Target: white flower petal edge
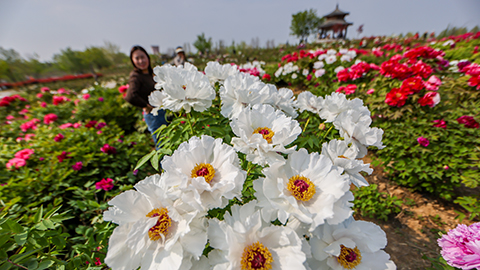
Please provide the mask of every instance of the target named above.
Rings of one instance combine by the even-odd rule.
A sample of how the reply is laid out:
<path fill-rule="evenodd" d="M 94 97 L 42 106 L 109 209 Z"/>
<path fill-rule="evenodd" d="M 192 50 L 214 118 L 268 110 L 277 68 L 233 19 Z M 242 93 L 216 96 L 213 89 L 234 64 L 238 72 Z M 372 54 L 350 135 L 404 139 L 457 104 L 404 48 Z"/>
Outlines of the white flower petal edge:
<path fill-rule="evenodd" d="M 217 62 L 210 61 L 205 68 L 205 74 L 209 79 L 212 84 L 215 84 L 216 81 L 223 83 L 227 77 L 238 74 L 239 73 L 238 68 L 236 65 L 226 64 L 222 65 Z"/>
<path fill-rule="evenodd" d="M 211 246 L 216 249 L 209 254 L 209 260 L 211 255 L 211 264 L 215 269 L 244 269 L 241 265 L 254 264 L 259 267 L 268 267 L 263 269 L 305 269 L 303 264 L 307 256 L 302 251 L 302 242 L 296 233 L 291 228 L 280 226 L 275 226 L 268 223 L 263 223 L 256 205 L 256 201 L 252 201 L 242 206 L 236 205 L 232 205 L 232 214 L 226 213 L 224 221 L 219 221 L 215 219 L 209 219 L 209 236 Z M 215 265 L 222 266 L 218 268 L 215 268 Z M 258 249 L 251 249 L 256 246 Z"/>
<path fill-rule="evenodd" d="M 247 155 L 247 160 L 263 166 L 266 164 L 284 160 L 284 158 L 276 152 L 289 154 L 296 148 L 294 147 L 287 149 L 285 147 L 294 141 L 302 131 L 298 122 L 288 117 L 282 112 L 273 108 L 272 106 L 263 104 L 264 105 L 257 104 L 250 108 L 243 110 L 237 118 L 232 119 L 230 125 L 234 133 L 237 137 L 232 138 L 232 143 L 237 151 L 241 152 Z"/>
<path fill-rule="evenodd" d="M 113 222 L 120 225 L 114 231 L 109 241 L 109 247 L 105 261 L 112 269 L 135 269 L 139 267 L 147 268 L 179 269 L 184 258 L 200 258 L 207 240 L 205 217 L 199 215 L 198 211 L 166 192 L 166 187 L 161 185 L 164 181 L 158 174 L 147 178 L 134 185 L 135 190 L 129 190 L 115 197 L 108 203 L 112 206 L 104 214 L 104 220 Z"/>

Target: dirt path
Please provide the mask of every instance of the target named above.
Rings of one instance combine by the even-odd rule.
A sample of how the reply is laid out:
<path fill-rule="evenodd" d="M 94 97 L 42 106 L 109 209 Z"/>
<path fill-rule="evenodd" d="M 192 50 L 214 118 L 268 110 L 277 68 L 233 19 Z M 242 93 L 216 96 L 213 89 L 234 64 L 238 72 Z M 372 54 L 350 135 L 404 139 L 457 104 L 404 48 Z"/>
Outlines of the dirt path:
<path fill-rule="evenodd" d="M 455 205 L 424 196 L 424 195 L 411 191 L 407 188 L 399 186 L 388 179 L 381 166 L 374 167 L 374 173 L 366 178 L 370 184 L 377 184 L 380 192 L 384 192 L 401 199 L 405 202 L 402 208 L 402 212 L 387 222 L 362 218 L 361 219 L 372 221 L 379 225 L 387 233 L 388 244 L 385 251 L 390 254 L 391 258 L 396 264 L 398 270 L 407 269 L 423 269 L 430 267 L 430 263 L 421 257 L 425 255 L 431 258 L 437 258 L 440 254 L 440 249 L 437 244 L 437 240 L 441 231 L 445 232 L 456 227 L 460 221 L 454 218 L 458 215 L 454 211 L 463 211 L 461 208 Z M 369 164 L 372 160 L 367 156 L 364 161 Z M 474 222 L 463 220 L 463 223 L 469 225 Z"/>

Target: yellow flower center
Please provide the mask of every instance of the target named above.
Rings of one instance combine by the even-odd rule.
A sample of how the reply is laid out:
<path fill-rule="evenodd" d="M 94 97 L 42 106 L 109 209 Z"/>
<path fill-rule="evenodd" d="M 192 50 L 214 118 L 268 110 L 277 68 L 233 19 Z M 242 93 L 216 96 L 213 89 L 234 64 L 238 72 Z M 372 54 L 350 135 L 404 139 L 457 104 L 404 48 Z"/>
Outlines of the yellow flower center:
<path fill-rule="evenodd" d="M 339 155 L 341 156 L 338 156 L 338 158 L 340 158 L 349 159 L 343 155 Z"/>
<path fill-rule="evenodd" d="M 253 134 L 261 134 L 265 140 L 267 140 L 268 143 L 270 143 L 272 142 L 272 138 L 274 135 L 274 133 L 270 128 L 266 127 L 258 127 L 258 128 L 254 130 Z"/>
<path fill-rule="evenodd" d="M 297 175 L 290 178 L 288 184 L 287 183 L 287 188 L 297 200 L 305 201 L 309 201 L 314 195 L 316 192 L 315 185 L 307 178 L 303 176 Z"/>
<path fill-rule="evenodd" d="M 182 85 L 182 87 L 185 91 L 187 86 L 186 85 Z"/>
<path fill-rule="evenodd" d="M 215 170 L 210 164 L 206 163 L 200 163 L 202 164 L 197 164 L 191 172 L 191 177 L 193 178 L 200 177 L 204 177 L 206 182 L 209 183 L 214 178 L 215 174 Z"/>
<path fill-rule="evenodd" d="M 241 261 L 241 270 L 267 270 L 272 268 L 271 264 L 272 264 L 273 260 L 272 256 L 270 252 L 267 247 L 257 241 L 257 242 L 244 248 L 244 250 Z"/>
<path fill-rule="evenodd" d="M 354 249 L 348 248 L 342 245 L 341 246 L 341 252 L 339 256 L 337 257 L 337 261 L 346 269 L 353 269 L 361 263 L 362 256 L 358 248 L 356 246 Z"/>
<path fill-rule="evenodd" d="M 167 234 L 172 222 L 171 219 L 168 214 L 168 210 L 165 208 L 160 209 L 156 208 L 155 208 L 146 215 L 148 217 L 158 217 L 158 219 L 156 223 L 153 227 L 149 229 L 148 233 L 149 237 L 152 241 L 155 241 L 160 239 L 162 234 L 165 238 Z"/>

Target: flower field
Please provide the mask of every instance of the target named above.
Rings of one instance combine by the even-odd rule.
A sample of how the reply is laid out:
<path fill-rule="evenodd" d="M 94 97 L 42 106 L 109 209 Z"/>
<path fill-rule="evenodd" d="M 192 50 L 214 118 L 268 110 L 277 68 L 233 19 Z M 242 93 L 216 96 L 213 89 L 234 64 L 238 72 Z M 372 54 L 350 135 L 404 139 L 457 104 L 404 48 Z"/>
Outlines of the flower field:
<path fill-rule="evenodd" d="M 159 150 L 155 150 L 140 113 L 123 100 L 125 78 L 80 89 L 53 89 L 39 85 L 30 86 L 0 100 L 0 196 L 2 211 L 0 226 L 0 268 L 49 269 L 286 269 L 405 269 L 402 261 L 394 261 L 384 250 L 389 239 L 377 223 L 393 220 L 409 202 L 381 192 L 365 178 L 381 165 L 393 183 L 458 208 L 458 223 L 468 223 L 442 238 L 437 258 L 424 258 L 433 269 L 455 269 L 447 264 L 466 269 L 479 267 L 480 252 L 457 234 L 468 235 L 469 242 L 479 243 L 480 235 L 477 223 L 480 217 L 479 175 L 480 145 L 480 32 L 443 39 L 375 37 L 335 43 L 311 44 L 304 48 L 279 48 L 268 62 L 234 63 L 205 62 L 203 71 L 188 63 L 183 67 L 159 66 L 154 69 L 157 90 L 148 99 L 154 110 L 165 109 L 173 120 L 158 130 Z"/>

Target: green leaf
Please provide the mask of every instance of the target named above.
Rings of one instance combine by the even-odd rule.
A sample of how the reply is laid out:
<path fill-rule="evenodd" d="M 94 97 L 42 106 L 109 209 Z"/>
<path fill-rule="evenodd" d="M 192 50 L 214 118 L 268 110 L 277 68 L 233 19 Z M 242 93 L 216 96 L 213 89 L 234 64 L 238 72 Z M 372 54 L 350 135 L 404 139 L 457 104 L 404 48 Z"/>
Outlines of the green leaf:
<path fill-rule="evenodd" d="M 48 219 L 62 207 L 62 205 L 60 205 L 56 207 L 47 212 L 44 218 L 44 219 Z"/>
<path fill-rule="evenodd" d="M 24 228 L 19 224 L 17 222 L 10 219 L 7 219 L 3 226 L 4 228 L 4 229 L 12 231 L 14 233 L 19 233 L 23 232 Z M 4 227 L 7 226 L 8 228 L 8 229 Z"/>
<path fill-rule="evenodd" d="M 41 262 L 40 263 L 38 266 L 37 270 L 42 270 L 47 268 L 53 265 L 54 263 L 54 261 L 50 260 L 45 260 Z"/>
<path fill-rule="evenodd" d="M 23 253 L 14 255 L 10 257 L 11 261 L 13 261 L 15 263 L 19 263 L 25 258 L 43 249 L 43 247 L 41 248 L 36 249 Z"/>
<path fill-rule="evenodd" d="M 156 152 L 150 160 L 152 167 L 157 171 L 159 171 L 159 156 L 161 156 L 157 153 Z"/>
<path fill-rule="evenodd" d="M 135 168 L 133 169 L 135 170 L 139 169 L 142 166 L 156 153 L 156 150 L 152 150 L 150 153 L 142 157 L 138 162 Z"/>
<path fill-rule="evenodd" d="M 16 242 L 19 246 L 23 246 L 25 243 L 27 239 L 28 235 L 28 231 L 25 231 L 25 232 L 18 234 L 15 235 L 14 238 Z"/>
<path fill-rule="evenodd" d="M 37 223 L 41 220 L 43 213 L 43 205 L 41 205 L 40 208 L 37 209 L 37 211 L 34 216 L 34 222 Z"/>

